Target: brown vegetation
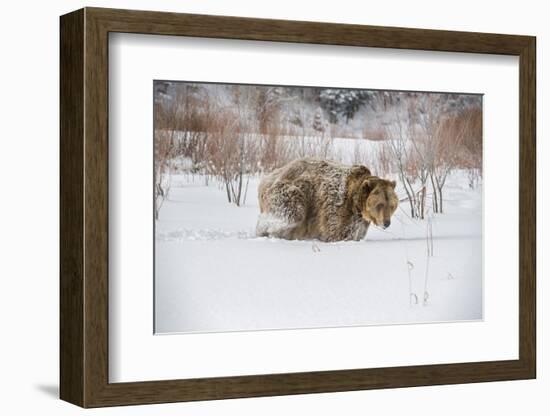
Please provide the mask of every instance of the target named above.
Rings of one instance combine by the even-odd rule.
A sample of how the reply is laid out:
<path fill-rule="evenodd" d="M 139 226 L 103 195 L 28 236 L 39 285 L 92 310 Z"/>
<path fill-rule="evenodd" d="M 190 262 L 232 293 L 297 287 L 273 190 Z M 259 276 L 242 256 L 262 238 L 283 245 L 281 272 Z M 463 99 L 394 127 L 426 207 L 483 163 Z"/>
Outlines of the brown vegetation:
<path fill-rule="evenodd" d="M 379 92 L 370 94 L 368 111 L 361 131 L 363 136 L 380 143 L 375 153 L 366 151 L 361 139 L 356 139 L 351 156 L 342 154 L 342 149 L 335 146 L 334 138 L 349 126 L 349 118 L 342 125 L 328 122 L 321 107 L 310 109 L 310 113 L 296 105 L 296 96 L 284 96 L 277 87 L 254 87 L 241 85 L 215 86 L 201 90 L 199 84 L 184 84 L 167 102 L 155 101 L 155 205 L 157 214 L 169 191 L 171 171 L 178 168 L 178 163 L 186 163 L 185 170 L 191 173 L 200 173 L 206 182 L 213 178 L 224 187 L 228 202 L 241 206 L 246 200 L 249 176 L 271 171 L 299 158 L 315 158 L 329 160 L 344 160 L 346 155 L 349 162 L 366 165 L 380 176 L 396 175 L 408 202 L 412 218 L 425 218 L 429 205 L 433 213 L 441 213 L 444 209 L 444 191 L 449 173 L 456 169 L 467 170 L 469 185 L 474 188 L 482 174 L 482 114 L 481 105 L 453 107 L 445 94 Z M 304 90 L 303 95 L 311 98 L 313 92 Z"/>

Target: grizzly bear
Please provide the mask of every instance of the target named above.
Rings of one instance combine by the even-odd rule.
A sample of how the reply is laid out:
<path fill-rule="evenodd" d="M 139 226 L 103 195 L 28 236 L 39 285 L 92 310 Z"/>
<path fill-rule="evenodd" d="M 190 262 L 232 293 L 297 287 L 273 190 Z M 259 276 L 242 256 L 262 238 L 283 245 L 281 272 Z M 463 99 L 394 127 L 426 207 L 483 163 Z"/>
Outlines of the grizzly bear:
<path fill-rule="evenodd" d="M 358 165 L 348 166 L 329 161 L 312 159 L 300 159 L 291 162 L 265 176 L 260 182 L 258 192 L 260 211 L 256 231 L 257 236 L 266 236 L 292 240 L 316 239 L 328 242 L 347 240 L 360 240 L 364 238 L 371 223 L 382 228 L 387 228 L 398 205 L 398 199 L 395 192 L 396 182 L 373 176 L 365 166 Z"/>

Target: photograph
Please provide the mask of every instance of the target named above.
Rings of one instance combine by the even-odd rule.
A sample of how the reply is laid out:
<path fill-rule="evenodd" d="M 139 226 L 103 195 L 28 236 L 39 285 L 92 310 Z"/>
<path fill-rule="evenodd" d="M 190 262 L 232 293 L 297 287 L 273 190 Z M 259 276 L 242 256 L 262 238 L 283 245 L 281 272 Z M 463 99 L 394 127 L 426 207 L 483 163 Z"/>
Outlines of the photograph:
<path fill-rule="evenodd" d="M 152 228 L 154 235 L 154 334 L 175 334 L 352 327 L 359 326 L 483 321 L 483 95 L 464 92 L 413 91 L 313 86 L 237 84 L 178 80 L 153 80 L 153 169 L 151 180 Z"/>

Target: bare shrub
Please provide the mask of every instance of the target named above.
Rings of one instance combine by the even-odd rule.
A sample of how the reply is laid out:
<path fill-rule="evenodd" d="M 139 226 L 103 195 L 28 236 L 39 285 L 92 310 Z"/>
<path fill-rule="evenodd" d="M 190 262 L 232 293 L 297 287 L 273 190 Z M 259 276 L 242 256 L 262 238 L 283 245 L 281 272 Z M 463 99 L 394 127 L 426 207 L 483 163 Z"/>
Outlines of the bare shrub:
<path fill-rule="evenodd" d="M 248 111 L 252 105 L 252 98 L 248 93 L 249 91 L 238 85 L 233 91 L 234 106 L 227 108 L 215 108 L 209 118 L 209 124 L 206 128 L 206 144 L 207 172 L 218 178 L 225 186 L 228 202 L 241 206 L 245 202 L 249 176 L 258 170 L 259 151 L 258 136 L 249 132 L 254 130 L 249 125 L 255 121 L 250 118 Z"/>
<path fill-rule="evenodd" d="M 394 165 L 394 169 L 397 173 L 405 191 L 409 202 L 411 217 L 423 219 L 425 215 L 426 187 L 428 176 L 428 165 L 425 155 L 425 150 L 428 145 L 427 139 L 419 134 L 414 112 L 418 104 L 416 95 L 408 99 L 391 105 L 393 118 L 386 128 L 388 139 L 384 144 L 384 152 L 388 154 Z"/>
<path fill-rule="evenodd" d="M 430 177 L 434 194 L 433 203 L 434 212 L 443 213 L 443 191 L 449 174 L 453 169 L 460 168 L 468 169 L 475 174 L 474 178 L 481 175 L 482 154 L 481 127 L 481 111 L 470 109 L 462 112 L 446 115 L 433 109 L 432 113 L 439 116 L 437 121 L 432 124 L 432 144 L 429 149 L 430 165 Z M 472 179 L 469 184 L 472 186 Z"/>
<path fill-rule="evenodd" d="M 294 159 L 309 157 L 366 165 L 377 175 L 386 176 L 396 175 L 406 193 L 412 217 L 423 219 L 428 213 L 427 201 L 431 199 L 433 212 L 443 212 L 443 192 L 449 173 L 455 169 L 464 169 L 467 173 L 469 187 L 475 187 L 482 175 L 481 107 L 474 98 L 448 94 L 379 91 L 361 92 L 344 91 L 334 95 L 346 99 L 341 103 L 331 103 L 326 94 L 325 101 L 320 101 L 321 88 L 271 87 L 212 84 L 174 83 L 163 87 L 155 98 L 155 199 L 160 207 L 170 187 L 170 175 L 175 168 L 191 175 L 199 174 L 207 186 L 210 180 L 218 181 L 225 189 L 228 201 L 240 206 L 245 202 L 248 179 L 252 176 L 275 169 Z M 341 145 L 340 139 L 355 137 L 352 149 Z M 331 119 L 331 104 L 343 111 Z M 378 142 L 374 146 L 364 139 Z M 338 107 L 347 103 L 351 106 Z"/>
<path fill-rule="evenodd" d="M 270 123 L 266 130 L 265 134 L 259 136 L 260 143 L 259 156 L 259 167 L 260 171 L 270 171 L 283 165 L 291 160 L 292 156 L 292 148 L 288 138 L 284 136 L 284 131 L 285 129 L 281 120 L 277 119 Z"/>
<path fill-rule="evenodd" d="M 321 134 L 312 135 L 305 129 L 295 127 L 290 129 L 290 136 L 288 139 L 292 154 L 294 158 L 309 158 L 331 159 L 333 155 L 334 147 L 334 141 L 332 137 L 329 133 L 325 132 Z"/>
<path fill-rule="evenodd" d="M 466 121 L 466 127 L 464 137 L 462 143 L 462 147 L 461 158 L 459 162 L 461 167 L 468 170 L 468 180 L 470 188 L 475 188 L 483 174 L 483 156 L 482 133 L 482 113 L 481 108 L 473 108 L 466 111 L 463 115 Z"/>
<path fill-rule="evenodd" d="M 392 172 L 392 162 L 391 155 L 386 146 L 380 145 L 382 146 L 378 146 L 375 154 L 376 156 L 376 171 L 378 175 L 385 176 L 389 176 Z"/>
<path fill-rule="evenodd" d="M 369 162 L 367 162 L 368 157 L 361 142 L 359 140 L 355 140 L 354 142 L 353 155 L 353 164 L 360 165 L 360 164 L 365 165 Z"/>
<path fill-rule="evenodd" d="M 363 136 L 368 139 L 370 140 L 377 141 L 382 141 L 387 139 L 387 132 L 385 128 L 383 126 L 379 125 L 369 125 L 363 129 Z"/>
<path fill-rule="evenodd" d="M 155 132 L 154 149 L 154 209 L 155 219 L 158 219 L 160 210 L 166 198 L 167 198 L 171 183 L 172 161 L 175 149 L 174 130 L 159 130 Z"/>
<path fill-rule="evenodd" d="M 386 128 L 388 139 L 384 142 L 383 151 L 389 154 L 390 163 L 398 174 L 410 204 L 411 217 L 423 219 L 427 213 L 426 202 L 428 198 L 427 183 L 430 182 L 432 190 L 432 212 L 443 213 L 443 192 L 450 171 L 458 168 L 469 169 L 471 178 L 469 183 L 473 186 L 474 178 L 481 176 L 482 153 L 481 148 L 481 108 L 474 107 L 460 110 L 449 109 L 444 95 L 409 93 L 397 102 L 391 102 L 389 106 L 393 116 Z"/>

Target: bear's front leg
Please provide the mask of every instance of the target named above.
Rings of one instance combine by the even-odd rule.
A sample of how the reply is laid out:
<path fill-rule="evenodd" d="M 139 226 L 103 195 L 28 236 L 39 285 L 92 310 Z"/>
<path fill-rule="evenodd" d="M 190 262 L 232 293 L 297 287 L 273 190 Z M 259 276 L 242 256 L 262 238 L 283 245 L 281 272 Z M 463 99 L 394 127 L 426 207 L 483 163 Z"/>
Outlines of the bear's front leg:
<path fill-rule="evenodd" d="M 365 237 L 367 233 L 370 223 L 371 222 L 367 222 L 362 219 L 359 219 L 360 223 L 356 225 L 355 229 L 352 234 L 352 240 L 357 241 L 363 240 Z"/>

